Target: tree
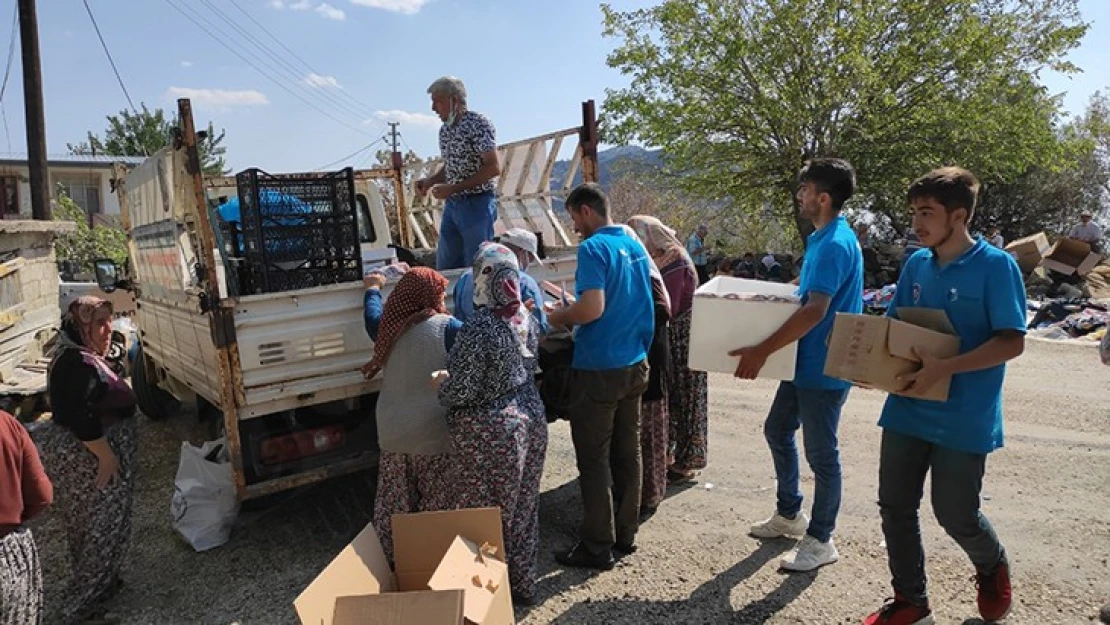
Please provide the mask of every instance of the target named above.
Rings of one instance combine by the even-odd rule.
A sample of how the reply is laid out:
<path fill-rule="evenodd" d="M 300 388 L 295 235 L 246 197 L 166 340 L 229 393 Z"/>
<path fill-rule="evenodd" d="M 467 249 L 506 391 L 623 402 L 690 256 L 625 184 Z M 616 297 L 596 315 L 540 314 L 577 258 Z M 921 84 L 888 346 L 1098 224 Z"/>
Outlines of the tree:
<path fill-rule="evenodd" d="M 998 226 L 1007 241 L 1043 230 L 1056 234 L 1063 234 L 1075 224 L 1080 213 L 1088 211 L 1095 215 L 1105 213 L 1110 199 L 1110 98 L 1097 92 L 1092 96 L 1085 113 L 1061 128 L 1057 134 L 1059 161 L 1031 167 L 1013 181 L 985 186 L 979 212 L 984 227 Z"/>
<path fill-rule="evenodd" d="M 606 141 L 632 141 L 663 148 L 675 184 L 698 197 L 729 198 L 730 210 L 757 216 L 768 202 L 782 219 L 793 220 L 802 238 L 813 226 L 796 218 L 796 173 L 805 160 L 818 155 L 848 158 L 858 169 L 861 193 L 855 202 L 905 225 L 905 187 L 915 177 L 940 164 L 957 163 L 974 170 L 983 180 L 1011 180 L 1054 152 L 1057 103 L 1037 81 L 1037 72 L 1047 67 L 1067 73 L 1077 69 L 1063 59 L 1087 31 L 1072 0 L 752 0 L 666 0 L 657 7 L 620 13 L 603 4 L 605 34 L 620 41 L 607 63 L 632 78 L 630 87 L 608 91 L 603 116 Z"/>
<path fill-rule="evenodd" d="M 73 261 L 82 272 L 92 272 L 94 263 L 97 259 L 110 258 L 122 267 L 128 258 L 127 242 L 126 235 L 122 229 L 99 224 L 91 225 L 88 217 L 78 205 L 59 191 L 54 210 L 54 219 L 58 221 L 71 221 L 77 224 L 76 232 L 59 236 L 55 244 L 57 262 Z"/>
<path fill-rule="evenodd" d="M 103 138 L 89 131 L 85 142 L 66 145 L 71 154 L 100 154 L 118 156 L 149 156 L 172 143 L 178 123 L 176 118 L 168 119 L 162 109 L 149 110 L 143 103 L 139 112 L 121 111 L 119 115 L 107 116 L 108 125 Z M 205 133 L 197 144 L 204 173 L 209 176 L 221 176 L 229 173 L 225 158 L 226 148 L 222 144 L 226 131 L 215 132 L 213 123 L 209 122 Z"/>

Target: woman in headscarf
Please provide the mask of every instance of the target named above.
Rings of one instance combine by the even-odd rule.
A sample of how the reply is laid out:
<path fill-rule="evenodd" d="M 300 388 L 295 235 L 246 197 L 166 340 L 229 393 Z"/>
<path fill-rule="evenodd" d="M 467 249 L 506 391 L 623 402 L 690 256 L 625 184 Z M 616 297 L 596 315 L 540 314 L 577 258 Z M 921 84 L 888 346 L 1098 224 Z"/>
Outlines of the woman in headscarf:
<path fill-rule="evenodd" d="M 668 470 L 668 480 L 673 483 L 690 481 L 707 463 L 708 409 L 708 382 L 706 373 L 691 370 L 688 366 L 693 295 L 698 285 L 697 273 L 692 261 L 673 230 L 654 217 L 639 215 L 631 218 L 628 223 L 637 232 L 661 273 L 670 297 L 672 320 L 670 335 L 672 366 L 671 386 L 669 390 L 671 466 Z"/>
<path fill-rule="evenodd" d="M 0 625 L 40 625 L 43 617 L 43 597 L 42 578 L 37 549 L 31 531 L 26 524 L 46 509 L 53 502 L 53 488 L 44 470 L 37 450 L 24 426 L 7 412 L 0 411 L 0 468 L 0 511 Z"/>
<path fill-rule="evenodd" d="M 122 587 L 120 573 L 129 541 L 138 438 L 135 397 L 131 389 L 105 359 L 110 346 L 113 309 L 110 302 L 85 295 L 71 303 L 63 319 L 54 355 L 48 369 L 48 394 L 53 416 L 36 434 L 46 468 L 54 484 L 57 503 L 62 512 L 67 535 L 72 578 L 62 601 L 60 617 L 49 621 L 63 623 L 114 623 L 114 617 L 106 613 L 102 605 Z"/>
<path fill-rule="evenodd" d="M 431 268 L 416 267 L 402 275 L 382 307 L 381 290 L 386 280 L 380 273 L 366 276 L 365 321 L 371 339 L 375 341 L 373 359 L 362 368 L 368 379 L 383 371 L 382 387 L 377 400 L 376 414 L 380 454 L 377 494 L 375 498 L 374 525 L 386 555 L 393 561 L 392 517 L 397 514 L 454 509 L 458 498 L 457 470 L 445 419 L 446 413 L 430 383 L 432 374 L 445 368 L 448 353 L 462 323 L 448 314 L 444 302 L 448 280 Z"/>
<path fill-rule="evenodd" d="M 547 424 L 543 405 L 535 383 L 539 335 L 538 324 L 521 301 L 519 269 L 514 253 L 500 244 L 482 245 L 473 265 L 475 314 L 464 324 L 448 357 L 447 370 L 436 377 L 441 402 L 448 407 L 448 424 L 454 449 L 461 465 L 459 489 L 464 508 L 500 507 L 514 601 L 527 605 L 534 602 L 539 540 L 538 498 L 547 444 Z"/>

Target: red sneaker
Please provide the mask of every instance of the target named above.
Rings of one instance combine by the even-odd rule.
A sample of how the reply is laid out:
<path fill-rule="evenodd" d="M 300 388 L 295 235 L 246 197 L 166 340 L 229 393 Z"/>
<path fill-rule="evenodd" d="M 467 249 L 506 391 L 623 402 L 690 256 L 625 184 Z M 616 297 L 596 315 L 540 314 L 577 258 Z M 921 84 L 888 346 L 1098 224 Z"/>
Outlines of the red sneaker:
<path fill-rule="evenodd" d="M 934 625 L 934 620 L 927 605 L 923 606 L 910 603 L 897 594 L 894 599 L 888 599 L 882 608 L 865 619 L 864 625 Z"/>
<path fill-rule="evenodd" d="M 981 617 L 988 623 L 1002 620 L 1009 614 L 1012 603 L 1012 588 L 1007 561 L 1002 561 L 994 573 L 989 575 L 977 574 L 976 581 L 978 588 L 978 597 L 977 602 Z"/>

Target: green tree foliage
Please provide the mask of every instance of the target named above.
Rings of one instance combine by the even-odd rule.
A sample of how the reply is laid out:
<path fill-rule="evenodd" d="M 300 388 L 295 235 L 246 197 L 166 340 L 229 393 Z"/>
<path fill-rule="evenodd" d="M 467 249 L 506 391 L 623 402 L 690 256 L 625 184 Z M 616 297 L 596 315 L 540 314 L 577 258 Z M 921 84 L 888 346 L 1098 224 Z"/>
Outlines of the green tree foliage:
<path fill-rule="evenodd" d="M 78 144 L 67 144 L 71 154 L 100 154 L 118 156 L 148 156 L 171 144 L 178 124 L 176 118 L 167 118 L 164 111 L 159 108 L 152 111 L 143 103 L 139 112 L 121 111 L 119 115 L 107 116 L 108 125 L 103 137 L 88 131 L 86 141 Z M 229 172 L 225 159 L 226 147 L 222 145 L 225 135 L 224 129 L 217 134 L 213 124 L 209 122 L 205 134 L 200 140 L 198 146 L 203 170 L 207 176 L 222 176 Z"/>
<path fill-rule="evenodd" d="M 76 232 L 58 237 L 55 243 L 57 261 L 73 261 L 80 267 L 81 271 L 92 272 L 94 261 L 107 257 L 123 267 L 128 257 L 126 234 L 120 228 L 99 224 L 90 227 L 89 218 L 81 208 L 59 190 L 53 213 L 55 221 L 71 221 L 77 224 Z"/>
<path fill-rule="evenodd" d="M 796 172 L 808 157 L 837 156 L 849 159 L 858 169 L 861 192 L 857 203 L 906 224 L 904 192 L 911 179 L 940 164 L 961 164 L 988 181 L 1014 179 L 1032 166 L 1059 157 L 1054 122 L 1059 105 L 1036 80 L 1040 70 L 1076 71 L 1064 58 L 1087 31 L 1072 0 L 752 0 L 666 0 L 656 7 L 622 13 L 604 5 L 605 34 L 619 41 L 607 62 L 632 79 L 629 87 L 607 92 L 604 120 L 607 141 L 636 141 L 664 149 L 674 184 L 697 196 L 725 200 L 730 211 L 755 217 L 769 207 L 785 223 L 795 219 Z M 812 226 L 797 222 L 797 231 L 805 234 Z"/>
<path fill-rule="evenodd" d="M 1060 155 L 1057 161 L 1031 167 L 1014 180 L 986 186 L 979 212 L 984 226 L 994 225 L 1000 228 L 1007 241 L 1042 230 L 1061 235 L 1077 222 L 1080 212 L 1089 211 L 1095 215 L 1105 215 L 1110 197 L 1110 98 L 1101 93 L 1095 93 L 1084 114 L 1064 125 L 1057 133 Z"/>

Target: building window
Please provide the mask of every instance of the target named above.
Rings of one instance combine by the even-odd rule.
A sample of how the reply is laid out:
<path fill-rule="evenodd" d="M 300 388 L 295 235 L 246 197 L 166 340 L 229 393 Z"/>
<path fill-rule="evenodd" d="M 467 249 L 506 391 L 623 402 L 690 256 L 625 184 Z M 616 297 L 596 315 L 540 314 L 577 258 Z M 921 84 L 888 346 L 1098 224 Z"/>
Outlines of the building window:
<path fill-rule="evenodd" d="M 57 176 L 56 181 L 61 188 L 63 193 L 77 204 L 90 218 L 94 215 L 101 213 L 101 191 L 99 178 L 95 177 L 73 176 Z"/>
<path fill-rule="evenodd" d="M 0 219 L 18 219 L 20 215 L 20 206 L 18 200 L 18 187 L 19 181 L 17 177 L 11 176 L 0 177 Z"/>

